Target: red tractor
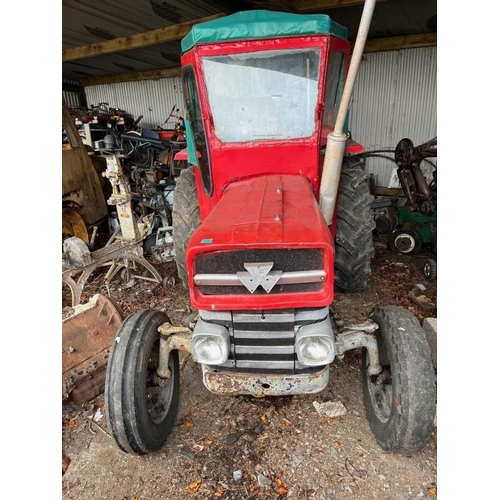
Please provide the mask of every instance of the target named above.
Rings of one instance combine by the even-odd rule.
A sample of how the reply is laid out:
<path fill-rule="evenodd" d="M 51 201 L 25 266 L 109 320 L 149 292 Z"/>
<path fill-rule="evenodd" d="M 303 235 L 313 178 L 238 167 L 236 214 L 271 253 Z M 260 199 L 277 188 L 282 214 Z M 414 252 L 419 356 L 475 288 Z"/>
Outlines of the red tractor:
<path fill-rule="evenodd" d="M 429 348 L 418 320 L 407 310 L 398 306 L 377 307 L 363 325 L 338 327 L 329 317 L 335 289 L 350 292 L 364 289 L 371 273 L 373 219 L 368 177 L 361 163 L 349 158 L 363 149 L 346 137 L 345 123 L 357 66 L 363 51 L 364 41 L 351 52 L 346 30 L 325 15 L 301 15 L 257 10 L 239 13 L 194 26 L 182 42 L 182 82 L 188 117 L 186 121 L 188 166 L 179 176 L 174 196 L 173 217 L 174 246 L 179 276 L 189 289 L 191 304 L 200 313 L 193 330 L 173 326 L 164 312 L 144 309 L 127 317 L 120 327 L 109 358 L 104 399 L 110 432 L 121 451 L 141 455 L 156 451 L 165 443 L 175 421 L 179 395 L 179 350 L 188 351 L 202 367 L 204 386 L 213 393 L 261 396 L 310 394 L 324 390 L 329 382 L 330 364 L 349 349 L 363 348 L 363 384 L 367 418 L 379 445 L 389 452 L 411 453 L 424 447 L 433 429 L 436 407 L 435 377 Z M 365 5 L 358 39 L 365 37 L 372 13 Z"/>

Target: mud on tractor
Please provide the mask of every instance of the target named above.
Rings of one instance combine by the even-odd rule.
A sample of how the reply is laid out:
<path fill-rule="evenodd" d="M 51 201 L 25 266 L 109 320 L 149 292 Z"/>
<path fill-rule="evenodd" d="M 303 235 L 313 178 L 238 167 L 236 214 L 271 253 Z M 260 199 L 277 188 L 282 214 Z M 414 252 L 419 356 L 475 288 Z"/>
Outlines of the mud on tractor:
<path fill-rule="evenodd" d="M 182 85 L 189 117 L 186 121 L 189 167 L 181 172 L 174 195 L 173 220 L 174 244 L 179 276 L 189 291 L 191 306 L 200 313 L 193 329 L 173 326 L 165 313 L 158 310 L 141 310 L 130 315 L 122 322 L 111 350 L 106 374 L 105 403 L 109 429 L 117 446 L 125 452 L 141 456 L 162 448 L 173 426 L 179 402 L 179 350 L 188 351 L 201 366 L 204 386 L 215 394 L 266 396 L 318 393 L 327 387 L 331 362 L 348 350 L 361 348 L 364 397 L 368 421 L 379 445 L 389 452 L 411 453 L 425 446 L 434 427 L 436 404 L 435 374 L 426 337 L 416 317 L 400 306 L 376 307 L 364 324 L 339 327 L 329 316 L 335 290 L 350 292 L 362 290 L 370 277 L 373 249 L 372 234 L 375 223 L 371 215 L 372 196 L 363 163 L 349 158 L 363 148 L 347 138 L 346 116 L 375 1 L 366 3 L 353 53 L 345 29 L 325 15 L 304 15 L 265 11 L 242 12 L 194 26 L 181 43 Z"/>

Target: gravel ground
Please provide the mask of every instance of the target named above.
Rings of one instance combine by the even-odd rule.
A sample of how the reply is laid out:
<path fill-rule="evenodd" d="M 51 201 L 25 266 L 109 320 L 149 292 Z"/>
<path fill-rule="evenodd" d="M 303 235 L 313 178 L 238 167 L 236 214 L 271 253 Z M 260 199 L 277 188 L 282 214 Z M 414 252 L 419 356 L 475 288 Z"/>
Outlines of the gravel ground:
<path fill-rule="evenodd" d="M 164 447 L 156 453 L 143 457 L 128 456 L 116 447 L 108 433 L 102 395 L 83 406 L 62 402 L 62 448 L 63 458 L 62 499 L 67 500 L 131 500 L 272 499 L 385 499 L 389 500 L 432 499 L 437 498 L 437 427 L 433 432 L 429 443 L 423 450 L 410 456 L 387 454 L 377 445 L 365 417 L 361 379 L 361 353 L 355 350 L 347 352 L 343 359 L 336 359 L 330 367 L 330 384 L 322 393 L 302 396 L 253 398 L 244 396 L 231 397 L 214 395 L 203 386 L 200 367 L 189 356 L 181 355 L 181 403 L 174 428 Z M 422 271 L 423 262 L 432 255 L 426 248 L 417 256 L 405 256 L 389 251 L 384 240 L 376 241 L 376 253 L 372 266 L 373 274 L 367 289 L 357 294 L 337 294 L 332 309 L 348 323 L 363 321 L 374 306 L 396 304 L 410 309 L 421 322 L 427 317 L 437 317 L 437 311 L 425 311 L 409 295 L 417 284 L 424 284 L 430 304 L 436 304 L 436 282 L 425 282 Z M 191 314 L 187 293 L 179 282 L 154 289 L 139 284 L 126 288 L 120 285 L 106 289 L 97 275 L 86 288 L 82 303 L 97 292 L 112 296 L 127 315 L 141 308 L 163 308 L 175 324 L 181 323 Z M 333 418 L 320 415 L 315 407 L 326 402 L 341 403 L 346 413 Z M 175 264 L 167 263 L 157 267 L 163 277 L 176 277 Z M 68 307 L 68 296 L 63 292 L 63 313 Z"/>

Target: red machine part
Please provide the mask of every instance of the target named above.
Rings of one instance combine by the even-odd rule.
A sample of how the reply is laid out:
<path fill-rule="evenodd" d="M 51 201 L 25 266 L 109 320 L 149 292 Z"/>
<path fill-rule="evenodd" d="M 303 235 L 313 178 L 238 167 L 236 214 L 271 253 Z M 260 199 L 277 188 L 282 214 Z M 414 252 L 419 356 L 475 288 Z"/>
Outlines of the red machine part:
<path fill-rule="evenodd" d="M 314 196 L 310 183 L 306 177 L 297 175 L 265 175 L 231 184 L 220 201 L 191 238 L 187 251 L 187 267 L 189 271 L 190 296 L 193 307 L 206 310 L 235 310 L 243 308 L 247 310 L 314 307 L 322 307 L 330 304 L 333 299 L 333 243 L 331 233 L 324 220 Z M 320 249 L 323 254 L 323 266 L 326 276 L 321 290 L 301 293 L 290 293 L 243 295 L 203 295 L 194 283 L 195 258 L 201 254 L 246 249 Z"/>

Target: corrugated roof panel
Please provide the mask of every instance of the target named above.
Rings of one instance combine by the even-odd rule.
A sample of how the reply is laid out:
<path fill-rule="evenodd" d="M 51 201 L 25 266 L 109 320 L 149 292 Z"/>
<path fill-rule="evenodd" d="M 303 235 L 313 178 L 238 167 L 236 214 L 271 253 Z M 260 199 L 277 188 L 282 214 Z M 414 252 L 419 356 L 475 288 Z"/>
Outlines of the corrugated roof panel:
<path fill-rule="evenodd" d="M 160 68 L 180 67 L 180 44 L 177 42 L 170 42 L 145 48 L 126 51 L 102 56 L 98 56 L 82 60 L 69 61 L 63 63 L 63 72 L 68 75 L 72 74 L 76 78 L 83 78 L 113 74 L 130 73 L 140 71 L 154 70 Z"/>
<path fill-rule="evenodd" d="M 369 32 L 369 39 L 390 37 L 425 33 L 436 31 L 437 27 L 431 31 L 429 20 L 437 14 L 437 0 L 384 0 L 376 3 Z M 363 4 L 329 10 L 323 12 L 330 15 L 333 20 L 348 28 L 349 40 L 354 40 L 358 30 L 363 8 Z M 437 24 L 436 17 L 433 24 Z"/>
<path fill-rule="evenodd" d="M 121 0 L 62 0 L 62 49 L 74 48 L 167 27 L 217 14 L 231 14 L 245 10 L 268 8 L 273 11 L 287 10 L 291 5 L 284 1 L 268 3 L 276 7 L 262 7 L 263 3 L 249 0 L 218 1 L 214 0 Z M 436 0 L 385 0 L 376 3 L 368 39 L 423 34 L 437 31 L 437 7 Z M 108 65 L 93 61 L 94 57 L 87 57 L 82 60 L 62 63 L 63 77 L 81 79 L 89 77 L 128 72 L 126 66 L 135 66 L 132 61 L 124 62 L 122 58 L 135 57 L 126 51 L 121 53 L 121 60 L 117 61 L 115 56 L 102 56 L 101 61 L 109 61 Z M 359 27 L 363 6 L 359 5 L 344 6 L 340 8 L 315 10 L 313 1 L 309 7 L 306 1 L 300 3 L 306 14 L 326 14 L 335 22 L 347 28 L 349 40 L 354 40 Z M 163 51 L 165 55 L 159 55 L 155 45 L 144 49 L 139 60 L 147 61 L 151 69 L 165 68 L 174 63 L 171 54 L 180 53 L 180 40 L 174 43 L 178 49 Z"/>
<path fill-rule="evenodd" d="M 221 12 L 220 7 L 215 6 L 210 2 L 198 0 L 180 0 L 172 1 L 150 0 L 108 0 L 104 2 L 100 0 L 88 0 L 84 2 L 80 0 L 63 0 L 62 21 L 62 29 L 63 49 L 65 49 L 144 32 L 193 20 Z"/>

